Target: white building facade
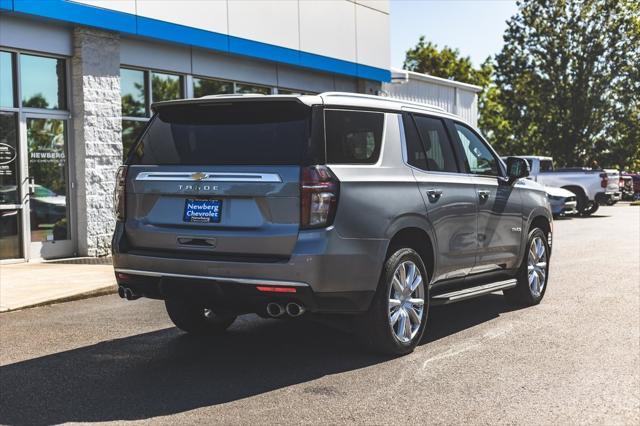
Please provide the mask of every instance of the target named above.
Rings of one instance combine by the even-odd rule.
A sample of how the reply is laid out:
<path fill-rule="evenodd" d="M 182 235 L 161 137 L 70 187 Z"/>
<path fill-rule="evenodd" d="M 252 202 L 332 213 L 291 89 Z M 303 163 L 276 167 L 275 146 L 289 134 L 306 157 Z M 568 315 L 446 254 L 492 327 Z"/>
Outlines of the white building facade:
<path fill-rule="evenodd" d="M 124 154 L 150 115 L 150 103 L 162 100 L 222 93 L 316 93 L 327 91 L 377 93 L 384 82 L 390 81 L 389 60 L 389 2 L 385 0 L 173 0 L 0 0 L 0 262 L 80 256 L 108 255 L 113 226 L 112 199 L 115 173 Z"/>

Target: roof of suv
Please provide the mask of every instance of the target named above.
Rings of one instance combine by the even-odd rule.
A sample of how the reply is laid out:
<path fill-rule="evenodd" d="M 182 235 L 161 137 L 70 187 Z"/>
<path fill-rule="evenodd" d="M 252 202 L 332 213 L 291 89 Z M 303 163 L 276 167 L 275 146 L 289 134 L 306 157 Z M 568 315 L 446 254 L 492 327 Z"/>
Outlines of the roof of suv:
<path fill-rule="evenodd" d="M 407 110 L 421 111 L 443 115 L 458 119 L 460 118 L 445 111 L 444 109 L 434 106 L 397 99 L 380 96 L 345 92 L 326 92 L 316 95 L 273 95 L 251 94 L 235 94 L 211 95 L 198 98 L 183 99 L 159 102 L 153 104 L 152 109 L 167 105 L 190 104 L 198 103 L 227 102 L 231 100 L 254 101 L 294 100 L 310 106 L 320 104 L 324 105 L 369 108 L 398 111 Z"/>

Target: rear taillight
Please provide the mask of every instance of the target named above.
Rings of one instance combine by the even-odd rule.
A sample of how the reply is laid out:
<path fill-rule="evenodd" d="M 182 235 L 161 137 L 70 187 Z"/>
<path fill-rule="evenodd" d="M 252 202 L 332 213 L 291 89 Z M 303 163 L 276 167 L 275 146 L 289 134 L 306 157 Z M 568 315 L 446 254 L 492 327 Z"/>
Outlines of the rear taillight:
<path fill-rule="evenodd" d="M 339 193 L 339 181 L 326 166 L 318 166 L 305 167 L 301 171 L 301 177 L 300 181 L 301 189 L 301 218 L 300 225 L 301 229 L 319 228 L 330 226 L 333 222 L 336 212 Z"/>
<path fill-rule="evenodd" d="M 127 166 L 120 166 L 117 172 L 116 179 L 116 185 L 114 193 L 114 207 L 116 219 L 119 221 L 125 221 L 126 215 L 126 186 Z"/>
<path fill-rule="evenodd" d="M 606 188 L 608 185 L 608 177 L 606 173 L 602 173 L 599 175 L 601 179 L 601 186 L 602 188 Z"/>

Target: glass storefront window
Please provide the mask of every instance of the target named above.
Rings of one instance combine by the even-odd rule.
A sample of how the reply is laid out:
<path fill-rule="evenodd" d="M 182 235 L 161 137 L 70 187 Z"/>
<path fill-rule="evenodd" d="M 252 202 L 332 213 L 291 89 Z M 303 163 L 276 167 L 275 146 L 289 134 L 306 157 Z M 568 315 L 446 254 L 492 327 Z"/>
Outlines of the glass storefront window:
<path fill-rule="evenodd" d="M 126 159 L 128 153 L 142 130 L 146 124 L 146 121 L 130 120 L 123 119 L 122 124 L 122 132 L 123 154 L 123 160 Z"/>
<path fill-rule="evenodd" d="M 269 87 L 252 85 L 248 84 L 237 83 L 235 92 L 241 94 L 253 94 L 251 93 L 260 94 L 264 94 L 266 95 L 271 94 L 271 88 Z"/>
<path fill-rule="evenodd" d="M 233 82 L 209 79 L 193 78 L 194 97 L 200 97 L 208 95 L 225 94 L 233 94 L 234 91 Z"/>
<path fill-rule="evenodd" d="M 54 109 L 66 109 L 65 61 L 60 59 L 22 54 L 20 56 L 20 77 L 22 93 L 22 107 Z"/>
<path fill-rule="evenodd" d="M 182 98 L 182 93 L 181 76 L 176 75 L 152 72 L 152 102 L 157 102 L 161 101 L 178 99 Z"/>
<path fill-rule="evenodd" d="M 13 59 L 13 54 L 9 52 L 0 51 L 0 107 L 15 107 L 14 94 L 14 82 Z"/>
<path fill-rule="evenodd" d="M 69 233 L 68 227 L 67 190 L 66 178 L 67 174 L 65 120 L 55 119 L 27 118 L 28 169 L 30 178 L 29 189 L 31 195 L 30 199 L 31 229 L 31 242 L 64 240 L 68 239 Z"/>
<path fill-rule="evenodd" d="M 23 257 L 22 252 L 21 227 L 20 211 L 18 210 L 0 210 L 0 260 L 5 259 L 18 259 Z"/>
<path fill-rule="evenodd" d="M 146 100 L 147 96 L 146 92 L 145 75 L 144 71 L 120 68 L 120 72 L 121 82 L 120 80 L 121 88 L 122 115 L 126 117 L 146 117 L 147 113 Z"/>
<path fill-rule="evenodd" d="M 18 176 L 18 153 L 17 149 L 18 137 L 17 113 L 0 113 L 0 205 L 5 204 L 20 204 L 20 199 L 17 186 L 19 181 Z"/>

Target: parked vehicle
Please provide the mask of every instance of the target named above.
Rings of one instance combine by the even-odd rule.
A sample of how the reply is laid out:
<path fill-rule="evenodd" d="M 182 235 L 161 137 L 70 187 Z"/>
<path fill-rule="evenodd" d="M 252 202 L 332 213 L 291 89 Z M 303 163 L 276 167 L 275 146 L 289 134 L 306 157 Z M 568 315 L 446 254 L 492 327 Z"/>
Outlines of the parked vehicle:
<path fill-rule="evenodd" d="M 621 173 L 620 180 L 621 198 L 624 200 L 634 200 L 635 189 L 634 186 L 634 174 L 628 173 Z M 640 194 L 640 176 L 638 176 L 639 185 L 638 191 Z"/>
<path fill-rule="evenodd" d="M 502 290 L 508 301 L 522 305 L 539 304 L 547 288 L 552 236 L 552 214 L 544 187 L 525 178 L 529 171 L 525 160 L 510 157 L 505 164 L 476 130 L 440 109 L 380 97 L 340 93 L 327 93 L 315 96 L 215 96 L 153 104 L 154 115 L 118 173 L 115 199 L 117 222 L 112 245 L 114 267 L 121 297 L 164 299 L 169 316 L 177 327 L 194 334 L 216 334 L 228 328 L 239 314 L 254 312 L 272 318 L 328 315 L 353 316 L 359 338 L 376 351 L 403 355 L 412 351 L 424 332 L 430 305 L 450 303 Z"/>
<path fill-rule="evenodd" d="M 601 205 L 604 201 L 607 205 L 613 205 L 622 199 L 622 195 L 620 187 L 620 178 L 621 176 L 619 171 L 615 169 L 604 169 L 603 172 L 607 174 L 607 179 L 606 196 L 602 202 L 601 200 Z"/>
<path fill-rule="evenodd" d="M 615 190 L 609 188 L 609 177 L 607 173 L 601 170 L 595 170 L 583 168 L 573 168 L 555 169 L 552 157 L 534 156 L 521 156 L 520 158 L 526 159 L 530 166 L 532 179 L 544 185 L 564 188 L 574 193 L 577 198 L 577 208 L 579 213 L 586 216 L 595 213 L 598 209 L 600 204 L 608 203 L 609 198 L 615 197 Z"/>
<path fill-rule="evenodd" d="M 545 186 L 545 188 L 550 202 L 551 210 L 554 217 L 559 216 L 573 215 L 577 213 L 577 196 L 572 192 L 562 188 Z"/>

